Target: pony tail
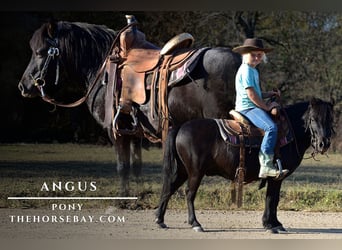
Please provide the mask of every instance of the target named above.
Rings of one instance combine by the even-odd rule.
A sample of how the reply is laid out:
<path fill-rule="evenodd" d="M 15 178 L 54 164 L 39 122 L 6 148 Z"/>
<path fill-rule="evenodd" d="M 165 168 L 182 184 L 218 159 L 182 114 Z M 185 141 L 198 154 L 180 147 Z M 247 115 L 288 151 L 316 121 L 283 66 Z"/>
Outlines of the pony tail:
<path fill-rule="evenodd" d="M 174 181 L 177 175 L 178 163 L 177 158 L 178 160 L 178 157 L 175 143 L 176 139 L 176 137 L 180 128 L 180 127 L 170 129 L 168 134 L 164 145 L 164 151 L 163 170 L 164 184 L 167 182 L 170 183 Z M 165 186 L 169 186 L 170 185 L 163 185 Z"/>

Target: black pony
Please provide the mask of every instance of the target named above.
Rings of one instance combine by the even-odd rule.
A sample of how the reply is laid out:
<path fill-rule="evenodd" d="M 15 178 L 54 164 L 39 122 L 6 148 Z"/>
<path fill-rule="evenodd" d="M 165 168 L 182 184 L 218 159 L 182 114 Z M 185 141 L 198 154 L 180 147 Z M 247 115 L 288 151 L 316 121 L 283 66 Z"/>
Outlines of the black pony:
<path fill-rule="evenodd" d="M 164 181 L 159 205 L 156 215 L 156 221 L 162 229 L 167 226 L 164 223 L 164 217 L 169 199 L 174 192 L 187 180 L 186 196 L 188 208 L 188 222 L 195 231 L 204 231 L 195 216 L 194 200 L 201 181 L 204 175 L 218 175 L 234 181 L 236 170 L 239 164 L 240 151 L 238 147 L 232 146 L 224 141 L 221 136 L 215 119 L 197 119 L 186 123 L 178 129 L 171 130 L 166 141 L 164 160 Z M 309 102 L 303 102 L 292 105 L 285 108 L 287 114 L 292 127 L 294 140 L 292 142 L 281 148 L 282 164 L 283 168 L 290 170 L 289 174 L 293 173 L 300 164 L 303 158 L 304 153 L 311 145 L 314 150 L 314 154 L 319 153 L 323 154 L 327 151 L 330 145 L 330 139 L 334 132 L 333 127 L 333 104 L 314 98 Z M 266 180 L 268 181 L 264 214 L 262 220 L 264 228 L 270 230 L 275 233 L 285 230 L 277 218 L 277 208 L 282 180 L 275 180 L 270 178 Z M 245 182 L 249 183 L 258 179 L 259 166 L 258 155 L 259 149 L 255 148 L 246 150 L 245 157 Z"/>
<path fill-rule="evenodd" d="M 34 34 L 30 42 L 32 53 L 32 58 L 19 83 L 19 88 L 23 97 L 50 96 L 57 100 L 64 101 L 63 90 L 72 88 L 90 92 L 86 102 L 90 111 L 98 123 L 104 127 L 106 90 L 101 78 L 96 77 L 108 54 L 113 41 L 118 33 L 104 26 L 81 23 L 61 22 L 43 24 Z M 168 90 L 167 102 L 170 116 L 165 118 L 170 120 L 170 126 L 178 126 L 191 119 L 198 118 L 224 118 L 228 116 L 228 112 L 233 106 L 235 74 L 241 63 L 241 57 L 227 48 L 213 48 L 205 50 L 193 71 L 179 83 Z M 113 137 L 112 127 L 107 127 L 108 133 L 116 147 L 117 157 L 117 168 L 122 180 L 123 191 L 128 189 L 128 176 L 130 169 L 130 157 L 133 162 L 133 167 L 137 176 L 141 173 L 141 140 L 134 134 Z M 150 100 L 148 100 L 143 105 L 133 104 L 136 109 L 138 124 L 150 133 L 160 137 L 159 122 L 162 118 L 151 115 Z M 89 90 L 90 86 L 96 79 L 96 84 Z M 59 77 L 64 79 L 58 81 Z"/>

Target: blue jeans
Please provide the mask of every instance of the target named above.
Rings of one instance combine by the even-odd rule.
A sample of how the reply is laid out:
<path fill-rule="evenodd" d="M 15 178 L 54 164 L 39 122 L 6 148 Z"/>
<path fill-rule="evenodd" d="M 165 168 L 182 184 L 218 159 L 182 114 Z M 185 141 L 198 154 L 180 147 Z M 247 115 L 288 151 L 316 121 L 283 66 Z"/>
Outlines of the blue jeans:
<path fill-rule="evenodd" d="M 256 107 L 257 108 L 253 108 L 245 110 L 239 111 L 241 113 L 247 117 L 255 126 L 265 131 L 265 134 L 263 138 L 260 150 L 264 153 L 267 154 L 274 154 L 274 150 L 277 140 L 277 133 L 278 129 L 276 124 L 273 121 L 268 113 L 261 109 Z"/>

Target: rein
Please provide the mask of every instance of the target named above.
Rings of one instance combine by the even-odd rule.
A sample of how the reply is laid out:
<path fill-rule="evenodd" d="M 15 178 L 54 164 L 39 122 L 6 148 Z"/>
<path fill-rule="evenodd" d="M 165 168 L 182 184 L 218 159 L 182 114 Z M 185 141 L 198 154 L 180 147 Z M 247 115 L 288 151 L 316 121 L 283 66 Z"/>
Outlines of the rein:
<path fill-rule="evenodd" d="M 287 120 L 289 125 L 289 130 L 290 128 L 292 135 L 293 133 L 294 142 L 296 149 L 297 154 L 300 158 L 299 148 L 298 147 L 297 138 L 296 138 L 292 124 L 285 109 L 283 110 L 286 112 L 284 112 L 286 119 Z M 311 139 L 311 146 L 313 142 L 317 140 L 314 136 L 313 129 L 312 131 L 311 124 L 311 119 L 310 117 L 310 121 L 306 129 L 306 132 L 309 128 L 310 129 L 310 133 L 312 138 Z M 304 160 L 313 158 L 316 161 L 320 161 L 315 158 L 315 155 L 316 157 L 318 151 L 315 149 L 314 149 L 310 157 L 305 157 L 303 158 Z"/>
<path fill-rule="evenodd" d="M 290 129 L 292 134 L 293 134 L 294 141 L 296 149 L 297 154 L 300 158 L 300 156 L 297 140 L 296 135 L 295 135 L 293 127 L 290 119 L 289 118 L 287 113 L 285 109 L 284 108 L 284 112 L 283 112 L 285 115 L 287 121 L 289 125 L 289 129 Z"/>
<path fill-rule="evenodd" d="M 318 140 L 313 128 L 312 127 L 312 123 L 313 119 L 309 113 L 309 117 L 307 117 L 308 121 L 306 124 L 305 133 L 308 129 L 310 131 L 311 139 L 311 145 L 313 149 L 311 156 L 302 159 L 309 159 L 313 158 L 316 161 L 320 161 L 315 158 L 318 153 L 320 153 L 326 155 L 328 158 L 328 155 L 326 151 L 325 152 L 321 152 L 317 149 L 318 145 Z M 330 138 L 329 141 L 330 143 Z"/>
<path fill-rule="evenodd" d="M 107 63 L 108 59 L 112 52 L 116 43 L 120 36 L 122 32 L 123 32 L 130 27 L 138 23 L 137 22 L 133 22 L 128 24 L 118 32 L 113 42 L 101 67 L 97 72 L 96 76 L 94 80 L 83 97 L 76 101 L 68 104 L 61 103 L 45 95 L 43 88 L 45 85 L 45 80 L 44 80 L 49 63 L 54 57 L 59 55 L 58 42 L 57 38 L 54 39 L 53 47 L 50 47 L 48 51 L 48 56 L 45 62 L 42 70 L 39 77 L 35 79 L 31 74 L 32 79 L 33 77 L 34 85 L 37 87 L 41 94 L 42 99 L 46 102 L 56 106 L 68 108 L 76 107 L 82 104 L 89 96 L 91 92 L 94 88 L 96 84 L 104 70 Z M 59 63 L 57 63 L 56 76 L 55 85 L 57 85 L 59 74 Z M 51 45 L 51 39 L 48 39 L 48 41 Z"/>

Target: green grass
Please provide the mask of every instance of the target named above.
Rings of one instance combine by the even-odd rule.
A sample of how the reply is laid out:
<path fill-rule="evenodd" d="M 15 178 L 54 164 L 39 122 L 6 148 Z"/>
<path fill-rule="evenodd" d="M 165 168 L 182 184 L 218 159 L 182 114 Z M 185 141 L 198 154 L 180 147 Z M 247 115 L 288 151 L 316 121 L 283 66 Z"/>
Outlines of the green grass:
<path fill-rule="evenodd" d="M 46 207 L 51 205 L 52 201 L 31 201 L 27 200 L 21 201 L 7 200 L 8 196 L 119 196 L 119 180 L 116 170 L 115 155 L 112 147 L 91 145 L 65 144 L 0 144 L 0 207 L 6 208 L 23 207 Z M 324 156 L 318 156 L 320 161 L 309 159 L 303 160 L 302 164 L 295 173 L 284 181 L 282 188 L 279 209 L 286 210 L 327 211 L 342 211 L 342 154 L 331 154 L 328 159 Z M 131 195 L 139 197 L 137 201 L 84 201 L 88 208 L 100 208 L 112 205 L 134 209 L 155 209 L 158 203 L 162 182 L 162 151 L 156 147 L 149 150 L 143 150 L 143 172 L 142 183 L 136 183 L 132 176 L 130 185 Z M 220 177 L 205 177 L 199 189 L 195 203 L 196 208 L 207 209 L 236 209 L 231 200 L 230 187 L 230 182 Z M 97 190 L 84 192 L 76 191 L 71 192 L 65 191 L 41 191 L 43 182 L 50 183 L 59 181 L 89 182 L 96 181 Z M 266 189 L 258 190 L 259 181 L 244 187 L 243 204 L 243 209 L 256 210 L 263 210 Z M 184 185 L 172 198 L 169 204 L 169 208 L 186 209 Z"/>

